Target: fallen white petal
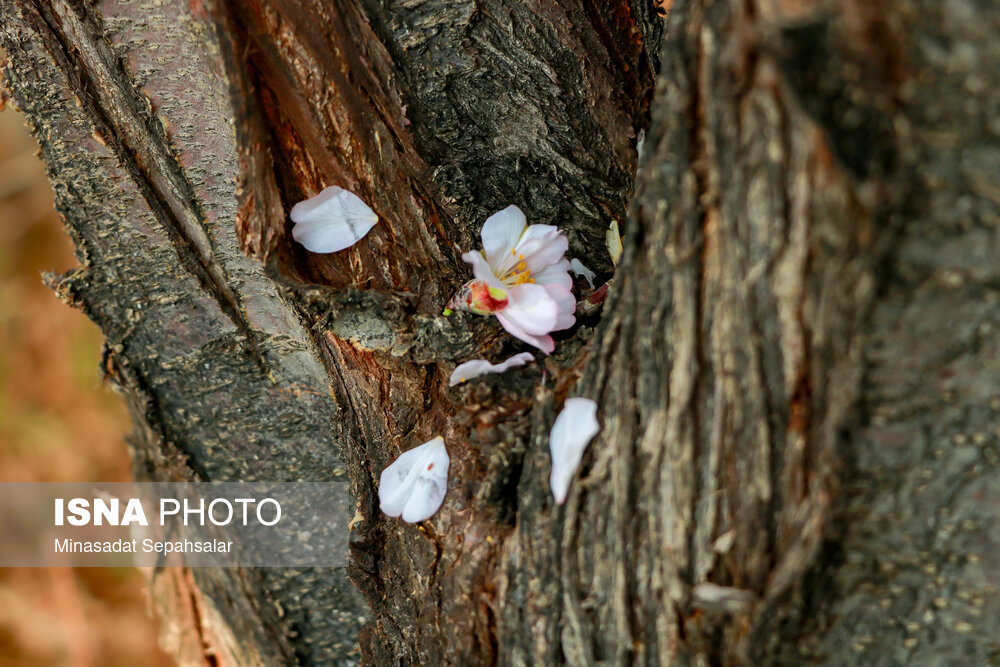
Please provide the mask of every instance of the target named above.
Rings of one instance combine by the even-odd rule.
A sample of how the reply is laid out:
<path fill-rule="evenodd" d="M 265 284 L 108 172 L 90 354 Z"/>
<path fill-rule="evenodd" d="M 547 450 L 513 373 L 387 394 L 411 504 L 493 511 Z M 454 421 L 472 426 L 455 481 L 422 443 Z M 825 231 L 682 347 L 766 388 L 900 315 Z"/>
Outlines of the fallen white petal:
<path fill-rule="evenodd" d="M 585 278 L 592 289 L 594 288 L 594 283 L 593 281 L 596 275 L 593 271 L 589 270 L 579 259 L 574 258 L 570 262 L 570 270 L 576 275 Z"/>
<path fill-rule="evenodd" d="M 577 397 L 566 399 L 563 409 L 557 417 L 550 433 L 550 450 L 552 461 L 552 469 L 550 477 L 550 486 L 557 504 L 563 504 L 567 496 L 569 485 L 581 460 L 586 447 L 600 429 L 596 415 L 598 405 L 591 399 Z"/>
<path fill-rule="evenodd" d="M 534 360 L 532 353 L 524 352 L 515 355 L 501 363 L 495 364 L 483 359 L 472 360 L 461 364 L 456 367 L 450 378 L 450 386 L 454 386 L 460 383 L 488 373 L 502 373 L 511 368 L 522 366 Z"/>
<path fill-rule="evenodd" d="M 358 197 L 349 191 L 337 186 L 329 186 L 312 198 L 296 203 L 291 210 L 290 217 L 295 224 L 292 230 L 293 238 L 311 252 L 320 253 L 330 253 L 340 251 L 353 245 L 367 234 L 378 221 L 378 216 Z"/>
<path fill-rule="evenodd" d="M 403 453 L 391 464 L 383 470 L 380 478 L 379 491 L 380 509 L 388 516 L 400 516 L 405 522 L 416 523 L 432 516 L 441 506 L 447 490 L 447 479 L 450 460 L 443 439 L 437 437 L 430 441 Z"/>

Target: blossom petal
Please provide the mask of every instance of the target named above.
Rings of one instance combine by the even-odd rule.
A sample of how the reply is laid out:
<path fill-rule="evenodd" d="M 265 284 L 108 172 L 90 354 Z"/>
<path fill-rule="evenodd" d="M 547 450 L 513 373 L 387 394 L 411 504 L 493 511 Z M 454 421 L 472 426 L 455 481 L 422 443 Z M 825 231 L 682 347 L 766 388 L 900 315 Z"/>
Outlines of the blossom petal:
<path fill-rule="evenodd" d="M 437 511 L 442 503 L 447 490 L 448 471 L 450 460 L 443 439 L 438 437 L 403 453 L 391 464 L 384 469 L 380 477 L 379 492 L 380 508 L 387 516 L 400 516 L 405 522 L 414 523 L 427 519 Z"/>
<path fill-rule="evenodd" d="M 461 256 L 464 261 L 472 266 L 475 278 L 484 282 L 491 287 L 496 287 L 506 291 L 506 288 L 493 271 L 487 261 L 479 251 L 468 251 Z"/>
<path fill-rule="evenodd" d="M 596 275 L 593 271 L 589 270 L 579 259 L 574 258 L 569 263 L 571 271 L 576 275 L 585 278 L 592 290 L 594 287 L 594 279 Z"/>
<path fill-rule="evenodd" d="M 591 399 L 577 397 L 567 399 L 561 412 L 557 417 L 550 433 L 550 450 L 552 461 L 552 468 L 550 476 L 550 486 L 557 504 L 563 504 L 567 497 L 569 485 L 581 461 L 586 447 L 600 429 L 596 414 L 598 405 Z"/>
<path fill-rule="evenodd" d="M 290 217 L 295 224 L 292 230 L 293 238 L 311 252 L 320 253 L 331 253 L 350 247 L 366 235 L 378 221 L 378 216 L 358 197 L 349 191 L 337 186 L 329 186 L 312 198 L 299 202 L 292 207 Z"/>
<path fill-rule="evenodd" d="M 544 285 L 557 284 L 562 286 L 568 289 L 572 288 L 573 282 L 569 274 L 570 264 L 567 260 L 563 259 L 556 263 L 548 266 L 536 273 L 531 274 L 532 279 L 535 283 Z"/>
<path fill-rule="evenodd" d="M 537 249 L 538 245 L 549 241 L 561 232 L 555 225 L 539 224 L 532 224 L 525 229 L 514 247 L 520 251 L 527 250 L 531 251 Z"/>
<path fill-rule="evenodd" d="M 450 386 L 454 386 L 460 383 L 479 376 L 490 373 L 502 373 L 510 368 L 522 366 L 534 360 L 534 355 L 527 352 L 514 355 L 500 364 L 495 364 L 483 359 L 472 360 L 461 364 L 456 367 L 450 378 Z"/>
<path fill-rule="evenodd" d="M 527 267 L 533 274 L 540 272 L 547 267 L 560 261 L 569 247 L 568 241 L 564 234 L 556 227 L 549 225 L 532 225 L 527 228 L 514 249 L 514 253 L 521 262 L 521 255 Z"/>
<path fill-rule="evenodd" d="M 557 303 L 557 319 L 551 331 L 558 331 L 570 328 L 575 324 L 575 312 L 577 304 L 576 300 L 570 288 L 557 284 L 547 284 L 545 287 L 550 296 Z"/>
<path fill-rule="evenodd" d="M 553 339 L 548 335 L 532 335 L 523 330 L 512 321 L 503 316 L 506 311 L 496 312 L 496 316 L 501 325 L 513 336 L 541 350 L 547 354 L 551 354 L 554 350 L 555 345 Z"/>
<path fill-rule="evenodd" d="M 543 335 L 552 331 L 558 317 L 558 304 L 552 297 L 544 286 L 533 284 L 523 284 L 513 286 L 507 291 L 509 303 L 507 307 L 501 311 L 507 319 L 511 320 L 521 329 L 532 335 Z"/>
<path fill-rule="evenodd" d="M 517 206 L 511 205 L 489 217 L 485 222 L 481 231 L 481 236 L 485 254 L 490 266 L 496 267 L 500 261 L 509 255 L 521 237 L 526 225 L 526 218 L 524 214 Z"/>

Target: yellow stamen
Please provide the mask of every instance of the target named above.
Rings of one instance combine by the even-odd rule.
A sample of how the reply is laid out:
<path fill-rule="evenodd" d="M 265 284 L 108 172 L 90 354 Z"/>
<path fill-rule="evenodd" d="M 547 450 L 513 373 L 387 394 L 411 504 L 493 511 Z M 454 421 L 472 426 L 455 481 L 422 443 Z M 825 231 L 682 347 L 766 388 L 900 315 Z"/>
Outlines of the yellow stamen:
<path fill-rule="evenodd" d="M 511 254 L 517 257 L 518 261 L 513 267 L 509 269 L 500 277 L 502 282 L 508 285 L 518 285 L 528 283 L 535 283 L 530 270 L 528 267 L 523 254 L 518 254 L 513 248 Z"/>

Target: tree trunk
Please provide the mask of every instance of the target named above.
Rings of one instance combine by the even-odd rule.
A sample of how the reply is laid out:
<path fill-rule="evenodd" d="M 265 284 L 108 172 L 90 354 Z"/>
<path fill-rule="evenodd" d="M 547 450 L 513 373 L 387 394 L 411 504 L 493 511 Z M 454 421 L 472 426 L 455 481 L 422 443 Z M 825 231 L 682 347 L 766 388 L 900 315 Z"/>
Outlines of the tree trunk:
<path fill-rule="evenodd" d="M 107 339 L 104 367 L 133 411 L 136 476 L 156 480 L 323 480 L 349 476 L 360 514 L 347 570 L 173 570 L 153 579 L 167 641 L 185 664 L 344 664 L 361 656 L 366 664 L 1000 664 L 1000 328 L 1000 7 L 984 1 L 677 0 L 668 21 L 643 0 L 340 0 L 128 1 L 0 0 L 0 42 L 9 59 L 4 82 L 33 124 L 82 267 L 49 283 L 102 327 Z M 475 357 L 500 358 L 520 347 L 490 318 L 439 313 L 470 273 L 459 254 L 476 246 L 484 217 L 512 203 L 567 232 L 573 255 L 612 283 L 606 304 L 585 314 L 538 366 L 449 389 L 453 364 Z M 436 516 L 416 527 L 378 512 L 377 476 L 401 451 L 443 434 L 452 460 L 448 497 Z M 291 240 L 286 210 L 331 183 L 348 187 L 373 207 L 382 220 L 364 240 L 342 254 L 312 255 Z M 594 397 L 602 425 L 562 507 L 548 489 L 548 431 L 567 395 Z M 612 220 L 624 229 L 625 251 L 615 270 L 603 245 Z"/>

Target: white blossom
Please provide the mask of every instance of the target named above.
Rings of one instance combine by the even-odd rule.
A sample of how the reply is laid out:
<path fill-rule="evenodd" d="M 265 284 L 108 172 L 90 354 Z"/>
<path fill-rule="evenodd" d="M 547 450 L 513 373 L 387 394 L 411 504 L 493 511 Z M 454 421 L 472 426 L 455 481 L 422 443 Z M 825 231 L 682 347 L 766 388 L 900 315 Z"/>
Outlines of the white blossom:
<path fill-rule="evenodd" d="M 472 265 L 475 279 L 466 284 L 448 305 L 481 314 L 494 314 L 505 329 L 515 337 L 549 353 L 555 349 L 549 332 L 570 328 L 575 322 L 576 301 L 572 294 L 572 279 L 569 274 L 569 263 L 564 257 L 569 242 L 559 229 L 550 225 L 527 225 L 525 216 L 517 206 L 509 206 L 486 220 L 481 231 L 483 250 L 464 253 L 463 260 Z"/>

